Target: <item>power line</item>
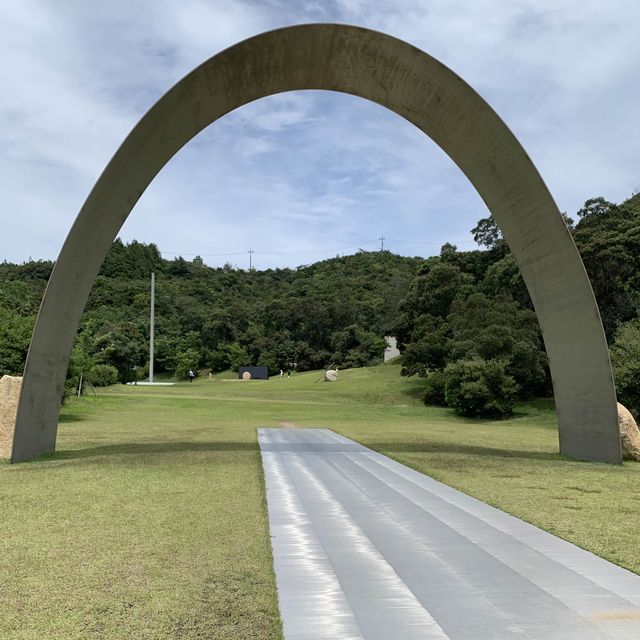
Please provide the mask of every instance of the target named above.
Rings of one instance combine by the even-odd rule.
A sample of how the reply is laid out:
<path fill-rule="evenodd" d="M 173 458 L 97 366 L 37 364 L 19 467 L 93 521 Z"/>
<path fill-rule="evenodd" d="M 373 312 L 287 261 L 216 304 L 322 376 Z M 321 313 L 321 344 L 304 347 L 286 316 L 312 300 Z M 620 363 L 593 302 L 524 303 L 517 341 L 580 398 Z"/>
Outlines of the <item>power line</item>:
<path fill-rule="evenodd" d="M 337 254 L 360 248 L 364 246 L 373 244 L 377 242 L 377 238 L 372 240 L 364 241 L 350 246 L 337 249 L 323 249 L 311 252 L 286 252 L 264 251 L 256 252 L 262 255 L 296 256 L 317 255 L 333 253 Z"/>
<path fill-rule="evenodd" d="M 295 252 L 263 251 L 259 251 L 251 250 L 251 254 L 270 256 L 274 255 L 279 256 L 294 256 L 317 255 L 331 253 L 341 253 L 375 243 L 378 239 L 363 241 L 348 247 L 327 249 L 321 249 L 311 252 Z M 248 251 L 241 251 L 221 253 L 196 253 L 167 251 L 161 250 L 161 254 L 167 255 L 186 256 L 214 257 L 231 256 L 237 256 L 246 255 Z"/>
<path fill-rule="evenodd" d="M 415 246 L 442 246 L 449 241 L 422 241 L 397 239 L 381 236 L 377 238 L 359 242 L 348 247 L 319 249 L 314 251 L 285 252 L 281 251 L 261 250 L 245 250 L 229 252 L 215 253 L 200 253 L 165 251 L 161 251 L 161 254 L 185 257 L 197 256 L 204 257 L 235 257 L 249 254 L 250 262 L 250 270 L 252 267 L 252 255 L 273 256 L 310 256 L 332 254 L 341 254 L 367 246 L 374 244 L 380 243 L 380 251 L 384 251 L 384 241 Z M 476 245 L 477 243 L 472 240 L 459 240 L 452 243 L 456 245 Z"/>
<path fill-rule="evenodd" d="M 243 251 L 222 253 L 190 253 L 180 252 L 164 251 L 160 251 L 161 254 L 169 255 L 182 256 L 192 256 L 211 257 L 232 256 L 243 255 L 247 252 Z"/>
<path fill-rule="evenodd" d="M 384 238 L 391 242 L 404 244 L 415 245 L 417 246 L 420 245 L 441 246 L 449 242 L 452 244 L 459 245 L 478 244 L 473 240 L 466 240 L 452 241 L 420 241 L 408 240 L 394 239 Z"/>

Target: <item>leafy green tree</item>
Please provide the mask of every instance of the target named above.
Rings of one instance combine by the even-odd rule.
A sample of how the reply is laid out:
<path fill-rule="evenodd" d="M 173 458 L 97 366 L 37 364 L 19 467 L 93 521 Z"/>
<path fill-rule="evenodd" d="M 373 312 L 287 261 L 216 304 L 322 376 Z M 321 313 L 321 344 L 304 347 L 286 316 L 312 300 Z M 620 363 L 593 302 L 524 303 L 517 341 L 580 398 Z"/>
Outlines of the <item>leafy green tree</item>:
<path fill-rule="evenodd" d="M 177 313 L 181 332 L 186 333 L 194 333 L 199 335 L 209 316 L 207 308 L 194 296 L 188 295 L 177 295 L 174 300 L 174 308 Z"/>
<path fill-rule="evenodd" d="M 589 217 L 593 218 L 608 215 L 616 211 L 616 205 L 606 200 L 602 197 L 596 197 L 586 201 L 583 207 L 577 212 L 577 216 L 582 219 Z"/>
<path fill-rule="evenodd" d="M 237 343 L 230 343 L 226 348 L 228 356 L 229 367 L 234 370 L 238 370 L 242 366 L 246 366 L 249 362 L 249 356 L 245 348 L 241 345 Z"/>
<path fill-rule="evenodd" d="M 300 341 L 296 343 L 296 352 L 294 361 L 297 362 L 297 371 L 303 371 L 326 368 L 331 363 L 331 351 L 322 349 L 314 349 L 306 341 Z"/>
<path fill-rule="evenodd" d="M 331 337 L 331 342 L 334 352 L 331 359 L 342 368 L 349 368 L 365 366 L 368 364 L 381 362 L 386 344 L 384 338 L 362 329 L 357 325 L 351 325 L 343 330 L 334 332 Z"/>
<path fill-rule="evenodd" d="M 171 261 L 168 266 L 167 269 L 168 274 L 175 277 L 184 278 L 188 279 L 192 277 L 192 270 L 190 265 L 182 256 L 178 256 L 178 257 Z"/>
<path fill-rule="evenodd" d="M 229 369 L 236 371 L 242 366 L 247 366 L 255 363 L 251 361 L 250 356 L 245 347 L 236 342 L 232 343 L 223 343 L 215 350 L 211 352 L 211 357 L 209 361 L 209 365 L 212 370 L 217 372 Z"/>
<path fill-rule="evenodd" d="M 0 282 L 0 308 L 19 316 L 32 316 L 37 312 L 39 304 L 44 288 L 37 283 L 15 280 Z"/>
<path fill-rule="evenodd" d="M 126 246 L 119 237 L 114 242 L 101 267 L 100 274 L 110 278 L 127 278 L 131 277 L 149 279 L 151 272 L 160 272 L 164 270 L 164 264 L 159 251 L 156 245 L 140 243 L 134 240 Z"/>
<path fill-rule="evenodd" d="M 417 317 L 412 329 L 409 339 L 403 354 L 403 375 L 418 375 L 425 378 L 431 371 L 442 369 L 446 364 L 449 353 L 450 329 L 448 323 L 442 318 L 426 314 Z"/>
<path fill-rule="evenodd" d="M 508 248 L 506 242 L 503 237 L 501 230 L 492 216 L 479 220 L 476 226 L 471 231 L 476 243 L 492 251 L 508 252 Z M 574 225 L 574 220 L 565 213 L 561 213 L 562 216 L 569 229 L 572 230 Z"/>
<path fill-rule="evenodd" d="M 416 278 L 412 284 L 407 298 L 413 305 L 414 312 L 445 318 L 448 314 L 455 299 L 464 297 L 473 291 L 473 280 L 472 276 L 461 271 L 457 266 L 439 261 L 422 277 Z"/>
<path fill-rule="evenodd" d="M 184 379 L 188 378 L 188 371 L 191 370 L 197 372 L 200 355 L 198 351 L 194 349 L 187 349 L 183 351 L 179 351 L 176 355 L 176 367 L 174 373 L 175 376 L 180 379 Z"/>
<path fill-rule="evenodd" d="M 264 337 L 261 342 L 260 347 L 260 354 L 257 360 L 257 365 L 268 367 L 270 373 L 274 373 L 280 370 L 288 367 L 290 363 L 295 361 L 295 344 L 288 330 L 283 330 L 275 333 L 272 337 Z"/>
<path fill-rule="evenodd" d="M 206 355 L 206 363 L 212 372 L 219 372 L 224 371 L 230 368 L 230 364 L 227 351 L 222 344 L 219 348 L 208 351 Z"/>
<path fill-rule="evenodd" d="M 101 364 L 96 364 L 88 371 L 87 379 L 93 386 L 102 387 L 113 385 L 117 383 L 119 378 L 119 373 L 117 369 L 111 365 Z"/>
<path fill-rule="evenodd" d="M 20 273 L 21 277 L 29 281 L 39 281 L 46 284 L 52 272 L 54 264 L 52 261 L 42 260 L 31 260 L 31 259 L 20 266 Z"/>
<path fill-rule="evenodd" d="M 506 244 L 503 238 L 501 230 L 495 221 L 492 216 L 479 220 L 476 226 L 471 231 L 472 234 L 476 243 L 491 250 L 493 249 L 504 248 Z"/>
<path fill-rule="evenodd" d="M 136 379 L 135 368 L 144 364 L 147 353 L 144 337 L 137 326 L 130 322 L 122 322 L 111 326 L 94 338 L 92 349 L 92 354 L 96 363 L 113 365 L 118 371 L 120 382 L 128 382 Z"/>
<path fill-rule="evenodd" d="M 154 367 L 156 371 L 174 372 L 176 368 L 176 355 L 180 348 L 180 338 L 176 335 L 165 335 L 158 335 L 155 339 L 154 352 Z"/>
<path fill-rule="evenodd" d="M 574 237 L 589 276 L 601 314 L 605 331 L 609 340 L 613 339 L 618 325 L 632 319 L 636 314 L 637 301 L 640 295 L 640 194 L 636 194 L 618 206 L 599 198 L 594 198 L 586 202 L 584 207 L 578 213 L 580 220 L 575 229 Z"/>
<path fill-rule="evenodd" d="M 622 325 L 619 329 L 611 349 L 611 356 L 615 379 L 618 398 L 634 415 L 638 419 L 640 419 L 640 319 L 635 319 Z"/>
<path fill-rule="evenodd" d="M 410 284 L 407 294 L 399 305 L 399 313 L 392 324 L 391 331 L 397 338 L 402 353 L 414 342 L 422 341 L 422 344 L 411 349 L 408 361 L 404 365 L 409 376 L 434 366 L 439 366 L 443 364 L 435 365 L 431 359 L 420 363 L 420 357 L 430 348 L 428 344 L 430 334 L 437 324 L 441 332 L 435 336 L 438 345 L 434 351 L 442 351 L 441 338 L 448 332 L 442 322 L 448 315 L 454 300 L 459 297 L 463 298 L 473 292 L 473 276 L 464 272 L 458 266 L 434 258 L 423 267 Z"/>
<path fill-rule="evenodd" d="M 514 299 L 521 307 L 533 309 L 533 305 L 526 286 L 514 257 L 510 252 L 502 258 L 491 264 L 487 269 L 481 284 L 481 290 L 490 297 L 502 296 L 507 295 Z"/>
<path fill-rule="evenodd" d="M 22 375 L 28 349 L 35 320 L 34 316 L 21 316 L 17 313 L 0 308 L 0 375 Z"/>
<path fill-rule="evenodd" d="M 457 253 L 457 246 L 447 242 L 441 246 L 440 255 L 441 259 L 449 259 Z"/>
<path fill-rule="evenodd" d="M 423 399 L 426 405 L 446 406 L 446 383 L 447 377 L 444 371 L 435 370 L 429 373 L 426 378 Z"/>
<path fill-rule="evenodd" d="M 575 223 L 574 219 L 569 216 L 566 212 L 561 212 L 561 215 L 568 229 L 572 234 L 573 232 L 575 227 Z"/>
<path fill-rule="evenodd" d="M 514 379 L 507 373 L 506 363 L 499 360 L 484 360 L 480 358 L 468 359 L 449 364 L 443 373 L 446 381 L 445 394 L 445 400 L 448 406 L 452 407 L 460 415 L 478 418 L 482 417 L 498 419 L 507 417 L 511 415 L 518 397 L 518 386 Z"/>
<path fill-rule="evenodd" d="M 76 394 L 79 388 L 82 393 L 87 382 L 94 384 L 90 376 L 90 371 L 97 366 L 95 361 L 90 354 L 90 339 L 88 334 L 83 331 L 77 335 L 70 357 L 65 383 L 65 397 Z M 101 365 L 108 366 L 117 373 L 117 370 L 109 365 Z"/>
<path fill-rule="evenodd" d="M 450 361 L 479 358 L 486 360 L 499 360 L 504 362 L 507 372 L 517 383 L 522 397 L 531 396 L 545 388 L 547 363 L 536 316 L 532 311 L 519 308 L 516 302 L 505 296 L 492 299 L 481 293 L 476 293 L 463 300 L 457 300 L 453 306 L 449 321 L 452 333 L 450 344 Z"/>
<path fill-rule="evenodd" d="M 229 312 L 215 307 L 209 315 L 208 319 L 202 323 L 201 328 L 202 340 L 205 345 L 215 348 L 221 343 L 230 342 L 235 340 L 236 332 L 232 316 Z"/>

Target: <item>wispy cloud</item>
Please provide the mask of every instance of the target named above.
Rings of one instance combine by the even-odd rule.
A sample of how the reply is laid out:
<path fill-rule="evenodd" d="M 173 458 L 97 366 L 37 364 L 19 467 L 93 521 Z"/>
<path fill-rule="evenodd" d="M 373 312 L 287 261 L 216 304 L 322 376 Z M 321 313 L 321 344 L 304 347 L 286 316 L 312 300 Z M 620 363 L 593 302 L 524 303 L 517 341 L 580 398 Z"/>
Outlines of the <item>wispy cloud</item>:
<path fill-rule="evenodd" d="M 96 3 L 5 0 L 0 6 L 0 80 L 4 89 L 0 99 L 0 259 L 54 258 L 86 195 L 120 142 L 152 103 L 188 71 L 222 49 L 262 31 L 299 22 L 322 21 L 356 23 L 403 38 L 440 59 L 476 88 L 507 122 L 533 158 L 562 209 L 572 213 L 593 194 L 620 201 L 640 185 L 640 129 L 636 124 L 640 93 L 640 5 L 630 0 L 516 0 L 346 0 L 291 2 L 283 0 L 145 0 Z M 323 92 L 289 93 L 255 102 L 221 119 L 183 149 L 150 186 L 123 229 L 123 238 L 154 242 L 166 251 L 207 254 L 239 252 L 234 262 L 242 265 L 248 249 L 255 249 L 258 266 L 294 265 L 323 257 L 316 252 L 352 247 L 374 248 L 377 236 L 396 238 L 386 246 L 403 253 L 434 253 L 443 241 L 470 243 L 469 229 L 488 212 L 474 190 L 448 158 L 414 127 L 378 106 L 353 97 Z M 230 258 L 212 256 L 207 262 L 218 264 Z"/>

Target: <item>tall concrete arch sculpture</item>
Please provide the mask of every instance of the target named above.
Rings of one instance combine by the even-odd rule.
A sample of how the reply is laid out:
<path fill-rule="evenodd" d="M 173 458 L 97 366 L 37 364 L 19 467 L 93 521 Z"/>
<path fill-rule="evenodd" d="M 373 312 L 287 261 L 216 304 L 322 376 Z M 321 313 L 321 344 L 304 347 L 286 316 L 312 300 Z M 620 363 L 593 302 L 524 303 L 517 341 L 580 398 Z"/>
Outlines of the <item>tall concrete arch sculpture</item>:
<path fill-rule="evenodd" d="M 29 349 L 16 422 L 12 462 L 23 461 L 54 450 L 61 397 L 72 344 L 88 295 L 111 243 L 144 190 L 175 153 L 203 129 L 228 112 L 257 99 L 290 90 L 319 89 L 347 93 L 376 102 L 410 121 L 438 144 L 467 176 L 488 206 L 516 258 L 538 315 L 550 363 L 558 414 L 560 452 L 576 459 L 621 463 L 615 393 L 606 341 L 596 303 L 583 264 L 557 207 L 532 162 L 511 132 L 481 97 L 458 76 L 431 56 L 393 37 L 362 28 L 330 24 L 310 24 L 285 28 L 253 37 L 214 56 L 181 80 L 146 113 L 122 144 L 88 196 L 62 248 L 44 296 Z"/>

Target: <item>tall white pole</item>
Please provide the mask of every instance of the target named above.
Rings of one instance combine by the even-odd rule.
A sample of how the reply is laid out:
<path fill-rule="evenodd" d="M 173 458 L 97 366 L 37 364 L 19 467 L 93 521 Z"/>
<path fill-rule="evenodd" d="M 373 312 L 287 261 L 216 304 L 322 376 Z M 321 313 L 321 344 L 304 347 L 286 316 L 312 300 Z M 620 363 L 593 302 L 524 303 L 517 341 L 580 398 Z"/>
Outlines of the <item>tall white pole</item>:
<path fill-rule="evenodd" d="M 151 272 L 151 291 L 150 314 L 150 341 L 149 346 L 150 350 L 149 367 L 149 382 L 153 382 L 154 372 L 154 325 L 155 317 L 154 319 L 155 311 L 155 273 Z"/>

